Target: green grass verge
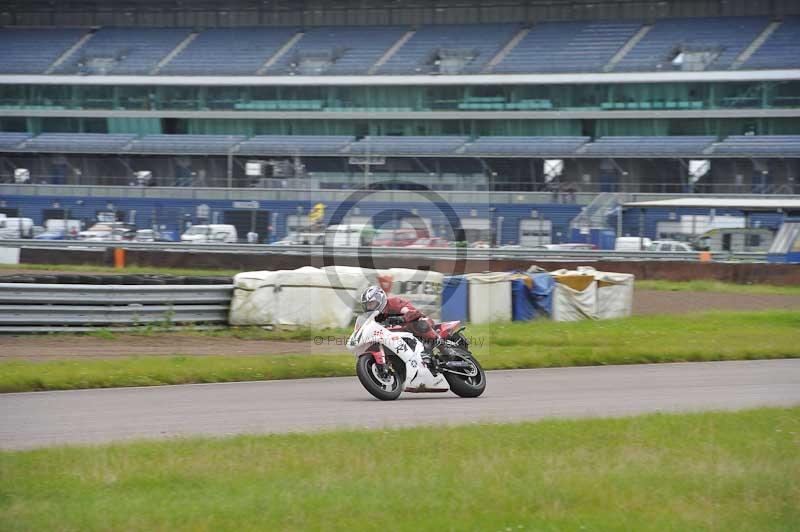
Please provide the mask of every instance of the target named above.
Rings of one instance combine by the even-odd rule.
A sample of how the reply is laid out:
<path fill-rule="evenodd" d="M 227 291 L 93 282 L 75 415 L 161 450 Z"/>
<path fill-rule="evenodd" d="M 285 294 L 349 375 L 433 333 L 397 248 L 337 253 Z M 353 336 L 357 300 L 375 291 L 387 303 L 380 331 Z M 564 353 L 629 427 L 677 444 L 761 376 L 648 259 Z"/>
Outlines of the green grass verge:
<path fill-rule="evenodd" d="M 643 280 L 635 282 L 635 289 L 640 290 L 674 291 L 709 292 L 743 294 L 780 295 L 800 296 L 800 285 L 788 285 L 784 286 L 763 284 L 739 284 L 716 281 L 708 281 L 700 280 L 683 282 L 655 280 Z"/>
<path fill-rule="evenodd" d="M 739 313 L 721 312 L 675 316 L 644 316 L 617 320 L 568 323 L 543 322 L 496 324 L 471 327 L 466 331 L 472 339 L 473 350 L 486 369 L 504 369 L 667 362 L 785 358 L 800 357 L 800 312 L 782 311 Z M 0 361 L 0 392 L 44 390 L 299 378 L 354 375 L 354 361 L 342 344 L 340 354 L 314 354 L 317 344 L 307 338 L 311 331 L 299 330 L 298 355 L 248 356 L 211 356 L 138 357 L 107 359 L 70 359 L 39 361 L 13 360 Z M 243 329 L 228 334 L 239 334 L 256 339 L 276 339 L 271 332 L 254 329 Z M 330 335 L 342 343 L 347 336 L 343 330 L 339 336 Z M 170 333 L 164 333 L 164 342 L 170 342 Z M 327 332 L 322 340 L 328 342 Z"/>
<path fill-rule="evenodd" d="M 374 431 L 360 431 L 143 442 L 96 447 L 70 447 L 0 454 L 0 530 L 34 530 L 192 530 L 467 530 L 490 531 L 517 530 L 796 530 L 800 519 L 800 408 L 673 415 L 660 414 L 621 419 L 557 420 L 529 423 Z"/>

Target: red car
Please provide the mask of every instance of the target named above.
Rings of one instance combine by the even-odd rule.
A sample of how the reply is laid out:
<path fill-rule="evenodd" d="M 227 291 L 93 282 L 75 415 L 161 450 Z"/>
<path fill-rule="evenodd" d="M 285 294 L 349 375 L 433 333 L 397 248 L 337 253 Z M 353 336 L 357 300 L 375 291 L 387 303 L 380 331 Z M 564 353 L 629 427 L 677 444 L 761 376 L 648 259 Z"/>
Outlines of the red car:
<path fill-rule="evenodd" d="M 405 247 L 412 248 L 438 248 L 449 247 L 449 242 L 443 238 L 437 237 L 433 237 L 429 238 L 422 238 L 415 241 L 414 243 Z"/>
<path fill-rule="evenodd" d="M 396 230 L 380 230 L 372 241 L 372 246 L 381 247 L 406 247 L 416 242 L 420 239 L 420 235 L 414 229 L 400 229 Z"/>

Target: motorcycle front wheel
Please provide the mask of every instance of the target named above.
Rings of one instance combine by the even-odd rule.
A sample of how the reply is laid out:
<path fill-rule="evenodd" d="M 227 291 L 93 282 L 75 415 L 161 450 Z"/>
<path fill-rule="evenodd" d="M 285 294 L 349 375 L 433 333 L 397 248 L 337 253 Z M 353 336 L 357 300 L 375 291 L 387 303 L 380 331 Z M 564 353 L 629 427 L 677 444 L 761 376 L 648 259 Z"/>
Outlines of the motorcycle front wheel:
<path fill-rule="evenodd" d="M 457 395 L 461 397 L 468 398 L 478 397 L 484 392 L 486 385 L 486 376 L 483 369 L 477 360 L 473 357 L 469 351 L 459 348 L 452 348 L 457 354 L 456 359 L 460 358 L 474 365 L 477 371 L 476 375 L 472 376 L 459 375 L 445 372 L 444 375 L 452 391 Z"/>
<path fill-rule="evenodd" d="M 402 391 L 404 382 L 403 371 L 398 367 L 398 363 L 403 364 L 397 357 L 387 357 L 387 362 L 385 365 L 385 371 L 377 364 L 373 356 L 366 354 L 359 357 L 356 364 L 356 372 L 359 380 L 364 387 L 370 394 L 379 399 L 385 401 L 398 399 Z"/>

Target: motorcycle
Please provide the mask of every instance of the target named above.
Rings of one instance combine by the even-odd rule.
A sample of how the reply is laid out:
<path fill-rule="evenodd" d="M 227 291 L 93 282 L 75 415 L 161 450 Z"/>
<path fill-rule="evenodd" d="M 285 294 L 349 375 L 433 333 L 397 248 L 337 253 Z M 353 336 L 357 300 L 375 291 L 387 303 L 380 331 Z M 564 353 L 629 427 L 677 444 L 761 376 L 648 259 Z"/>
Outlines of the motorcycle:
<path fill-rule="evenodd" d="M 396 400 L 403 391 L 415 393 L 442 393 L 450 391 L 461 397 L 478 397 L 484 392 L 486 385 L 485 372 L 469 350 L 469 343 L 462 333 L 464 329 L 459 321 L 445 322 L 433 325 L 440 338 L 434 342 L 425 343 L 409 331 L 402 317 L 389 317 L 384 322 L 385 326 L 377 322 L 378 311 L 364 312 L 357 318 L 354 330 L 347 342 L 347 348 L 354 353 L 356 360 L 356 372 L 360 382 L 370 394 L 381 400 Z"/>

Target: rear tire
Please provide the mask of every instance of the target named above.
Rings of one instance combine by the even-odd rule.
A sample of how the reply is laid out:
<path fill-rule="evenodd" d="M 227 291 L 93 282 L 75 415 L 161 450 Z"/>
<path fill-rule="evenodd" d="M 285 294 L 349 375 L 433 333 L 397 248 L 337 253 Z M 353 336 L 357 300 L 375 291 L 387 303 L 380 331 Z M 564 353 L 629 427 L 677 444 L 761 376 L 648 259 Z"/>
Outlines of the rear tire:
<path fill-rule="evenodd" d="M 478 372 L 476 376 L 472 377 L 468 377 L 445 372 L 443 373 L 451 389 L 456 395 L 466 398 L 472 398 L 480 396 L 485 390 L 486 384 L 486 376 L 484 370 L 475 358 L 466 350 L 458 348 L 452 348 L 457 352 L 459 356 L 474 364 Z"/>
<path fill-rule="evenodd" d="M 377 372 L 378 367 L 373 356 L 368 354 L 359 356 L 356 365 L 356 372 L 360 382 L 369 393 L 378 399 L 385 401 L 397 399 L 402 392 L 405 380 L 403 371 L 398 367 L 398 363 L 403 363 L 396 357 L 387 357 L 387 365 L 389 365 L 391 370 L 391 382 L 387 382 L 381 379 Z"/>

